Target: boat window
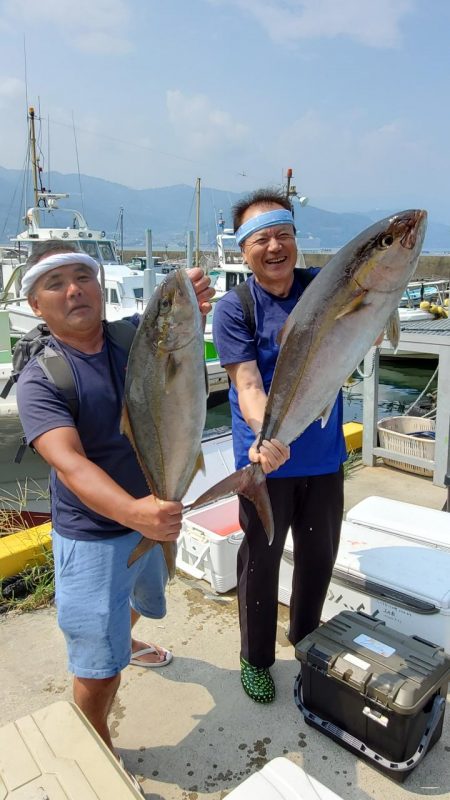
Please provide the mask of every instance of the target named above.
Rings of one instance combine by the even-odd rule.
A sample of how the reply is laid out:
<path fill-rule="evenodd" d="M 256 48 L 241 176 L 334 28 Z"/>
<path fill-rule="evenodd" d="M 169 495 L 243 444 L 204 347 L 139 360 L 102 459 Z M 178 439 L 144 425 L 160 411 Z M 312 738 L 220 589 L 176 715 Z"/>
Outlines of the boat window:
<path fill-rule="evenodd" d="M 234 287 L 238 284 L 238 274 L 236 273 L 227 273 L 226 276 L 226 289 L 228 290 Z"/>
<path fill-rule="evenodd" d="M 139 288 L 134 288 L 133 291 L 135 299 L 142 299 L 143 297 L 143 288 L 137 287 Z"/>
<path fill-rule="evenodd" d="M 110 290 L 110 302 L 113 304 L 117 304 L 119 303 L 119 299 L 117 290 L 113 288 L 111 289 Z"/>
<path fill-rule="evenodd" d="M 102 259 L 103 262 L 117 262 L 117 257 L 112 246 L 111 242 L 107 241 L 102 241 L 98 243 L 98 244 Z"/>
<path fill-rule="evenodd" d="M 87 254 L 96 259 L 99 260 L 99 254 L 96 242 L 88 240 L 81 240 L 80 244 L 82 248 Z"/>

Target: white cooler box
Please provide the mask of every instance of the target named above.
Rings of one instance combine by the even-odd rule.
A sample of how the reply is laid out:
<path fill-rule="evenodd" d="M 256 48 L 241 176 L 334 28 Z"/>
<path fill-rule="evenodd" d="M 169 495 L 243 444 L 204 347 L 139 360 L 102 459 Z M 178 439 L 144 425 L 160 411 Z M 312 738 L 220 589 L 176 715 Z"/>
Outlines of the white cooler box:
<path fill-rule="evenodd" d="M 408 540 L 391 533 L 344 521 L 342 526 L 340 547 L 322 614 L 323 622 L 344 610 L 360 611 L 375 616 L 394 628 L 408 635 L 415 635 L 440 646 L 450 655 L 450 552 L 418 541 Z M 288 536 L 280 567 L 279 602 L 289 604 L 292 581 L 292 537 Z"/>
<path fill-rule="evenodd" d="M 0 796 L 1 800 L 91 800 L 142 800 L 142 796 L 133 785 L 113 754 L 105 744 L 78 708 L 72 702 L 58 701 L 0 728 Z"/>
<path fill-rule="evenodd" d="M 288 759 L 281 756 L 272 760 L 259 771 L 248 778 L 239 786 L 227 795 L 227 800 L 342 800 L 339 796 L 309 775 L 301 768 Z"/>
<path fill-rule="evenodd" d="M 183 520 L 181 533 L 178 542 L 176 564 L 179 569 L 194 577 L 207 580 L 216 592 L 223 593 L 237 586 L 236 569 L 238 550 L 244 535 L 239 525 L 238 512 L 238 497 L 234 497 L 186 514 Z"/>
<path fill-rule="evenodd" d="M 450 549 L 450 513 L 417 505 L 376 496 L 369 496 L 349 510 L 346 516 L 346 521 L 393 533 L 408 539 L 419 540 L 430 545 Z"/>

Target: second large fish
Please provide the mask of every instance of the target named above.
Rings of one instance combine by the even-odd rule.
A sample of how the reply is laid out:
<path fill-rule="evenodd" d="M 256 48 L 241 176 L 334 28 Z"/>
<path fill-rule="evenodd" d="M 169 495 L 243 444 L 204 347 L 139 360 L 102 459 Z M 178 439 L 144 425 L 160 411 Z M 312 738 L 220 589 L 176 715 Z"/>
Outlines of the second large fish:
<path fill-rule="evenodd" d="M 280 349 L 266 405 L 264 420 L 259 440 L 275 438 L 288 445 L 302 434 L 309 425 L 320 417 L 324 426 L 341 387 L 397 310 L 401 296 L 416 267 L 426 229 L 427 213 L 421 209 L 402 212 L 375 223 L 342 248 L 327 264 L 307 288 L 289 316 L 280 336 Z M 238 493 L 242 492 L 241 486 L 245 484 L 247 496 L 254 481 L 261 482 L 262 470 L 259 464 L 252 464 L 234 473 L 233 480 Z M 390 336 L 394 344 L 398 344 L 399 327 L 390 325 Z M 195 502 L 200 505 L 210 500 L 207 491 Z"/>

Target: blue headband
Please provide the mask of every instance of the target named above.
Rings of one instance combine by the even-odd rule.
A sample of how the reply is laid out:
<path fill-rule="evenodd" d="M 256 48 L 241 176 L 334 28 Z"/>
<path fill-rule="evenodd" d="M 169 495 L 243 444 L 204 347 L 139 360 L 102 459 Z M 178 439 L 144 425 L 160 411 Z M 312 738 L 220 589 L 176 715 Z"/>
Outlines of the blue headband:
<path fill-rule="evenodd" d="M 282 208 L 260 214 L 250 219 L 241 225 L 235 233 L 237 244 L 240 245 L 252 234 L 264 228 L 287 224 L 293 225 L 295 231 L 295 225 L 293 216 L 291 212 Z"/>

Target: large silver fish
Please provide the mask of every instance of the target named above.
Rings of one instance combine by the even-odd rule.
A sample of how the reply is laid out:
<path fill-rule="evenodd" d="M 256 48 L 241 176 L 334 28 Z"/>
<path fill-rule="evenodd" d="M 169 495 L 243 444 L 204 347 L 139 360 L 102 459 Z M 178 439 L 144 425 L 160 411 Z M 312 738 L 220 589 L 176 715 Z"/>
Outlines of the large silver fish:
<path fill-rule="evenodd" d="M 268 397 L 259 443 L 264 439 L 276 438 L 287 445 L 299 437 L 310 424 L 319 418 L 326 424 L 339 390 L 388 323 L 388 335 L 396 348 L 399 336 L 398 307 L 401 296 L 416 267 L 426 229 L 427 213 L 421 210 L 409 210 L 379 221 L 365 230 L 340 250 L 326 265 L 308 287 L 289 316 L 280 336 L 280 349 Z M 262 469 L 258 464 L 253 464 L 233 474 L 237 493 L 242 482 L 251 487 L 253 481 L 261 481 Z M 209 500 L 207 491 L 196 501 L 199 505 Z"/>
<path fill-rule="evenodd" d="M 181 501 L 197 471 L 204 468 L 201 444 L 206 415 L 207 388 L 202 317 L 192 283 L 184 268 L 171 273 L 154 291 L 147 305 L 131 347 L 127 366 L 121 427 L 133 446 L 151 492 L 162 500 Z M 270 501 L 264 481 L 252 483 L 250 494 L 268 531 L 274 529 Z M 175 573 L 176 542 L 162 544 L 170 577 Z M 129 557 L 128 566 L 155 544 L 154 540 L 143 537 Z M 218 485 L 218 491 L 211 490 L 212 501 L 234 492 L 234 479 L 231 477 Z"/>

